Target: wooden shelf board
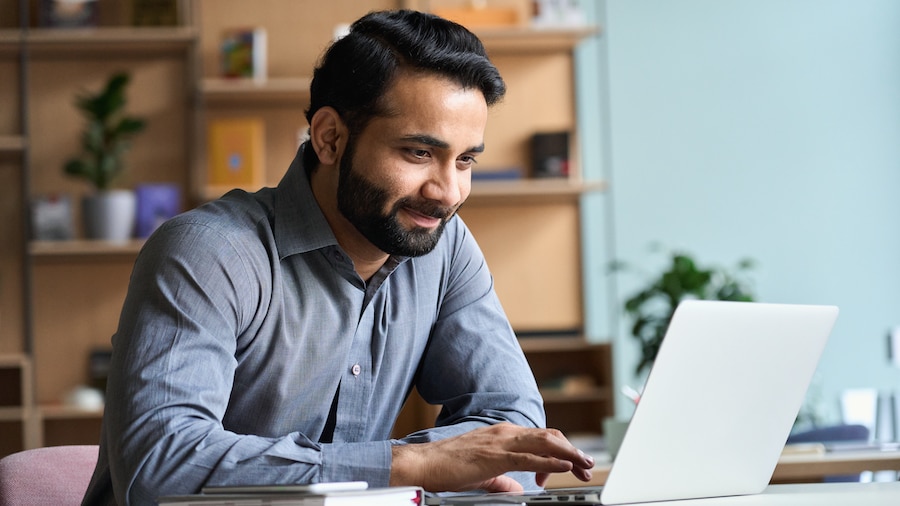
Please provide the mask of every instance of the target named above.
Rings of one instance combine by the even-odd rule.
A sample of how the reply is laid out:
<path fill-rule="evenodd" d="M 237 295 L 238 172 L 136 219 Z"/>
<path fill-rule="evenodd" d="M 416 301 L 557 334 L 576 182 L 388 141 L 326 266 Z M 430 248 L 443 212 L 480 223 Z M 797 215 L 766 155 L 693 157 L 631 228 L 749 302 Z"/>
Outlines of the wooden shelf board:
<path fill-rule="evenodd" d="M 204 78 L 200 84 L 200 91 L 204 99 L 209 102 L 259 102 L 308 101 L 311 78 L 307 77 L 297 77 L 295 78 L 270 78 L 262 80 L 248 79 Z"/>
<path fill-rule="evenodd" d="M 25 355 L 16 353 L 10 353 L 6 354 L 0 354 L 0 368 L 14 368 L 12 367 L 23 369 L 29 366 L 30 361 Z"/>
<path fill-rule="evenodd" d="M 41 419 L 49 420 L 84 419 L 93 419 L 102 418 L 103 414 L 103 410 L 92 410 L 63 405 L 41 405 L 38 410 Z"/>
<path fill-rule="evenodd" d="M 519 340 L 520 345 L 525 353 L 550 352 L 560 352 L 586 350 L 596 346 L 602 343 L 592 343 L 588 342 L 582 337 L 520 337 Z"/>
<path fill-rule="evenodd" d="M 505 202 L 512 200 L 524 201 L 539 200 L 567 200 L 576 199 L 585 193 L 605 190 L 606 184 L 602 181 L 574 181 L 567 179 L 546 179 L 526 179 L 511 181 L 473 181 L 469 202 L 482 203 L 492 203 L 501 199 Z"/>
<path fill-rule="evenodd" d="M 131 240 L 122 242 L 97 240 L 69 240 L 65 241 L 32 241 L 29 246 L 29 251 L 32 256 L 42 257 L 84 255 L 133 254 L 137 254 L 144 244 L 144 240 Z"/>
<path fill-rule="evenodd" d="M 471 192 L 466 205 L 475 204 L 488 204 L 518 202 L 523 203 L 553 200 L 571 200 L 576 199 L 585 193 L 602 191 L 607 187 L 603 181 L 578 182 L 562 179 L 525 179 L 513 181 L 479 181 L 473 182 Z M 203 201 L 211 200 L 219 197 L 231 189 L 223 187 L 204 187 L 200 196 Z M 259 188 L 248 188 L 242 188 L 250 193 Z"/>
<path fill-rule="evenodd" d="M 506 53 L 525 53 L 567 51 L 571 50 L 579 43 L 586 38 L 600 33 L 600 29 L 595 26 L 583 26 L 579 27 L 549 27 L 545 28 L 531 27 L 499 28 L 486 28 L 473 30 L 482 41 L 489 54 Z"/>
<path fill-rule="evenodd" d="M 27 145 L 27 142 L 24 136 L 16 135 L 0 135 L 0 153 L 15 153 L 24 151 Z"/>
<path fill-rule="evenodd" d="M 190 27 L 101 27 L 97 28 L 73 29 L 33 29 L 26 33 L 25 40 L 31 52 L 35 55 L 47 54 L 52 55 L 93 52 L 102 53 L 117 53 L 152 52 L 157 53 L 188 50 L 197 38 L 197 31 Z"/>
<path fill-rule="evenodd" d="M 0 422 L 17 421 L 21 421 L 23 422 L 29 418 L 29 414 L 27 408 L 17 407 L 10 407 L 4 406 L 0 408 Z"/>
<path fill-rule="evenodd" d="M 545 403 L 566 403 L 589 402 L 605 401 L 610 399 L 610 394 L 609 389 L 596 388 L 590 391 L 580 392 L 567 392 L 559 390 L 545 389 L 539 389 Z"/>

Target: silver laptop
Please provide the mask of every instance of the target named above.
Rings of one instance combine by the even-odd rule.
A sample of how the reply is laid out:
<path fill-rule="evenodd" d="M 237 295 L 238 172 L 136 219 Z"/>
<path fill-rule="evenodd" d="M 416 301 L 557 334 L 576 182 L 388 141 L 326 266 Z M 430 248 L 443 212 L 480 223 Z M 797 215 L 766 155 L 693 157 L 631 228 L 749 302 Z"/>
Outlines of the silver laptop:
<path fill-rule="evenodd" d="M 442 504 L 477 504 L 488 499 L 491 504 L 545 504 L 559 502 L 570 504 L 622 504 L 683 499 L 759 494 L 770 480 L 838 314 L 838 307 L 692 300 L 681 303 L 676 310 L 604 487 L 557 490 L 520 494 L 489 494 L 476 497 L 443 498 Z"/>

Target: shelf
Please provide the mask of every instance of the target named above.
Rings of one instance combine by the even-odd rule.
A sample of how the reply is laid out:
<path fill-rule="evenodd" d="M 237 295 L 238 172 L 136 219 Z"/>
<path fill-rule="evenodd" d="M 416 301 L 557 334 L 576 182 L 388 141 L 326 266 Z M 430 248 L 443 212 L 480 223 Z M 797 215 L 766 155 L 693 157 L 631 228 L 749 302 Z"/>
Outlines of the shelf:
<path fill-rule="evenodd" d="M 483 203 L 488 204 L 501 201 L 505 203 L 512 201 L 527 202 L 553 200 L 573 200 L 588 192 L 602 191 L 607 187 L 604 181 L 574 181 L 567 179 L 525 179 L 513 181 L 473 181 L 471 193 L 467 203 Z"/>
<path fill-rule="evenodd" d="M 33 56 L 46 55 L 58 56 L 66 54 L 81 53 L 115 54 L 117 53 L 133 55 L 137 53 L 163 53 L 175 51 L 185 51 L 190 48 L 197 38 L 197 31 L 188 27 L 102 27 L 85 29 L 33 29 L 25 33 L 24 40 Z M 0 40 L 4 45 L 22 40 L 20 35 L 8 33 L 1 33 Z"/>
<path fill-rule="evenodd" d="M 610 394 L 609 389 L 604 389 L 598 388 L 590 391 L 578 392 L 567 392 L 559 390 L 547 389 L 541 389 L 540 391 L 545 403 L 569 403 L 606 401 L 610 399 Z"/>
<path fill-rule="evenodd" d="M 204 78 L 200 84 L 200 91 L 204 99 L 209 102 L 276 102 L 282 106 L 284 101 L 293 102 L 305 102 L 309 100 L 309 87 L 312 79 L 308 77 L 299 77 L 295 78 L 270 78 L 263 80 L 246 79 Z"/>
<path fill-rule="evenodd" d="M 14 29 L 0 29 L 0 55 L 17 55 L 20 49 L 23 41 L 23 35 L 21 31 Z"/>
<path fill-rule="evenodd" d="M 525 353 L 560 352 L 588 350 L 596 346 L 596 344 L 589 343 L 582 337 L 520 337 L 518 340 L 522 349 Z"/>
<path fill-rule="evenodd" d="M 26 408 L 16 407 L 0 407 L 0 422 L 19 421 L 23 421 L 28 419 L 28 414 Z"/>
<path fill-rule="evenodd" d="M 29 251 L 31 255 L 38 257 L 72 256 L 93 255 L 104 255 L 137 254 L 144 244 L 144 240 L 131 240 L 122 242 L 95 240 L 69 240 L 67 241 L 32 241 L 29 246 Z"/>
<path fill-rule="evenodd" d="M 13 135 L 0 135 L 0 154 L 17 153 L 23 152 L 27 145 L 27 141 L 23 136 Z"/>
<path fill-rule="evenodd" d="M 81 419 L 100 419 L 103 415 L 103 410 L 84 409 L 65 405 L 43 405 L 38 408 L 39 416 L 44 420 L 58 420 Z"/>
<path fill-rule="evenodd" d="M 594 26 L 577 27 L 540 28 L 530 27 L 504 28 L 493 28 L 475 29 L 474 32 L 482 41 L 489 54 L 511 54 L 524 53 L 531 54 L 545 52 L 570 51 L 586 38 L 600 33 L 599 28 Z"/>
<path fill-rule="evenodd" d="M 0 369 L 5 368 L 17 368 L 24 369 L 29 367 L 30 362 L 28 358 L 21 354 L 13 353 L 9 354 L 0 354 Z"/>
<path fill-rule="evenodd" d="M 466 205 L 505 203 L 515 202 L 526 203 L 543 202 L 557 200 L 573 201 L 585 193 L 605 190 L 606 185 L 603 181 L 578 182 L 562 179 L 528 179 L 513 181 L 476 181 L 472 183 L 472 189 Z M 229 191 L 232 187 L 205 187 L 200 196 L 204 201 L 216 199 Z M 260 188 L 242 187 L 244 191 L 253 192 Z"/>

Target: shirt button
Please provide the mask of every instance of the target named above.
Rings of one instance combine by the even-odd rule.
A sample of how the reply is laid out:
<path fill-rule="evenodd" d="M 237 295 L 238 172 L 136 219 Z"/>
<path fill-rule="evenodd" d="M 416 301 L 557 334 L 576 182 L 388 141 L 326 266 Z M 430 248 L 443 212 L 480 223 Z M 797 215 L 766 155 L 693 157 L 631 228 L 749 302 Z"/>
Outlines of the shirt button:
<path fill-rule="evenodd" d="M 361 366 L 358 364 L 354 364 L 351 369 L 351 371 L 354 376 L 358 376 L 361 372 Z"/>

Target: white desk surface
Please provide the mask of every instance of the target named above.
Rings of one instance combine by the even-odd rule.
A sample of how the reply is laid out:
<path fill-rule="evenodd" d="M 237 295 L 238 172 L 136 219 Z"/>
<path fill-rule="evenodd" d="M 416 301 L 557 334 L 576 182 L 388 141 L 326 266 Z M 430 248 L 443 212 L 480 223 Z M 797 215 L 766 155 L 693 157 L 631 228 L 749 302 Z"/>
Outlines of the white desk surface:
<path fill-rule="evenodd" d="M 861 483 L 781 484 L 768 486 L 763 493 L 754 495 L 646 503 L 641 503 L 641 506 L 811 506 L 895 506 L 900 505 L 900 481 L 895 482 Z"/>
<path fill-rule="evenodd" d="M 868 450 L 866 451 L 847 451 L 819 454 L 785 454 L 781 456 L 772 478 L 773 483 L 800 483 L 821 481 L 824 476 L 859 473 L 865 471 L 900 470 L 900 451 L 888 451 Z M 599 486 L 604 484 L 611 468 L 608 454 L 602 452 L 594 455 L 597 461 L 593 470 L 593 478 L 587 483 L 581 482 L 569 473 L 552 474 L 545 486 L 549 488 L 561 488 L 587 486 Z"/>

